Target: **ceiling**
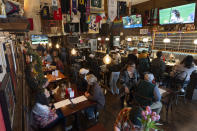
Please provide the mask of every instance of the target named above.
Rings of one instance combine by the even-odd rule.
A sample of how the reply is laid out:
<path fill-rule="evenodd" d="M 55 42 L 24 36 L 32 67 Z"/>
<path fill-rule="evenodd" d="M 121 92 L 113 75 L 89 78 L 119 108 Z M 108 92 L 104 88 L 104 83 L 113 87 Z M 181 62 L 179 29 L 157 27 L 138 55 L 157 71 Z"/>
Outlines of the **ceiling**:
<path fill-rule="evenodd" d="M 132 5 L 134 5 L 148 1 L 150 0 L 128 0 L 126 0 L 130 2 L 131 1 L 132 3 Z"/>

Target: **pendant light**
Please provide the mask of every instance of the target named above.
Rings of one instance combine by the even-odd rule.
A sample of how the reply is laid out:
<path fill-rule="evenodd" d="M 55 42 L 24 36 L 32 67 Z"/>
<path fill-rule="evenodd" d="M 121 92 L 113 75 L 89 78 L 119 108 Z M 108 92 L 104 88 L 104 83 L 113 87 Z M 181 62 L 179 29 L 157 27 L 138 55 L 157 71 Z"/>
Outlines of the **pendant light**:
<path fill-rule="evenodd" d="M 76 55 L 77 53 L 77 51 L 73 48 L 71 51 L 71 55 Z"/>
<path fill-rule="evenodd" d="M 59 49 L 60 47 L 60 45 L 58 44 L 56 44 L 56 48 Z"/>
<path fill-rule="evenodd" d="M 110 54 L 105 54 L 107 55 L 103 58 L 103 62 L 107 65 L 111 63 L 112 59 L 109 55 Z"/>

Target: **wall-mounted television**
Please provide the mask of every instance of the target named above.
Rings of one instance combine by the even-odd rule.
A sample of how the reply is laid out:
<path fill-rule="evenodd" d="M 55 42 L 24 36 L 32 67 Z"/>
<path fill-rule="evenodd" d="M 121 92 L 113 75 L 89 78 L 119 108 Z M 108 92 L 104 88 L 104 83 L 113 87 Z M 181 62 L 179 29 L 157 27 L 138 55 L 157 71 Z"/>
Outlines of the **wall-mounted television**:
<path fill-rule="evenodd" d="M 124 28 L 135 28 L 142 27 L 142 19 L 141 15 L 130 15 L 132 16 L 127 16 L 122 18 L 123 20 L 123 24 Z"/>
<path fill-rule="evenodd" d="M 160 25 L 171 24 L 179 24 L 190 23 L 194 23 L 195 17 L 195 15 L 196 3 L 192 3 L 190 4 L 179 6 L 174 7 L 170 8 L 162 9 L 159 11 Z"/>
<path fill-rule="evenodd" d="M 46 35 L 32 35 L 31 38 L 32 44 L 48 44 L 48 36 Z"/>

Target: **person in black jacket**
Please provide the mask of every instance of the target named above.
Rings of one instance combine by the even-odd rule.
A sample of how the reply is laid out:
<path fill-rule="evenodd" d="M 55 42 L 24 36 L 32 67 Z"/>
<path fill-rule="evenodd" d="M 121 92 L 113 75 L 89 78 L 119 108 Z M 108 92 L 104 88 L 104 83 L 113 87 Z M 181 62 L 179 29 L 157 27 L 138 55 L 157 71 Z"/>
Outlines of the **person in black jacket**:
<path fill-rule="evenodd" d="M 79 72 L 79 78 L 77 80 L 77 85 L 78 89 L 80 92 L 84 92 L 87 91 L 88 84 L 86 78 L 86 76 L 89 72 L 89 70 L 84 68 L 81 68 Z"/>

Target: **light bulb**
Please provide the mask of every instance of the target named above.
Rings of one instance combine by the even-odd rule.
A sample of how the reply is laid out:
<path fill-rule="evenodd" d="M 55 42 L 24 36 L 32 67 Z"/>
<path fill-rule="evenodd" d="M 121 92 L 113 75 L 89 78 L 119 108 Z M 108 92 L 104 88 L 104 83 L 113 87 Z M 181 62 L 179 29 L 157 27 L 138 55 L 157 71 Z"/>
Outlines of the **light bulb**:
<path fill-rule="evenodd" d="M 197 39 L 195 39 L 194 42 L 195 45 L 197 45 Z"/>
<path fill-rule="evenodd" d="M 52 47 L 52 43 L 49 43 L 49 47 Z"/>
<path fill-rule="evenodd" d="M 60 48 L 59 44 L 56 44 L 56 48 L 59 49 Z"/>
<path fill-rule="evenodd" d="M 166 38 L 162 41 L 165 43 L 170 43 L 172 41 L 168 38 Z"/>
<path fill-rule="evenodd" d="M 117 38 L 114 40 L 119 41 L 120 41 L 120 38 Z"/>
<path fill-rule="evenodd" d="M 148 42 L 148 38 L 143 38 L 143 42 L 145 43 Z"/>
<path fill-rule="evenodd" d="M 109 41 L 109 38 L 108 37 L 104 40 Z"/>
<path fill-rule="evenodd" d="M 72 56 L 73 55 L 76 55 L 77 51 L 73 48 L 71 51 Z"/>
<path fill-rule="evenodd" d="M 133 40 L 131 38 L 127 38 L 127 42 L 128 40 L 129 42 Z"/>
<path fill-rule="evenodd" d="M 110 64 L 112 60 L 110 56 L 108 54 L 103 58 L 103 62 L 106 64 Z"/>
<path fill-rule="evenodd" d="M 101 38 L 99 36 L 98 40 L 101 41 Z"/>

